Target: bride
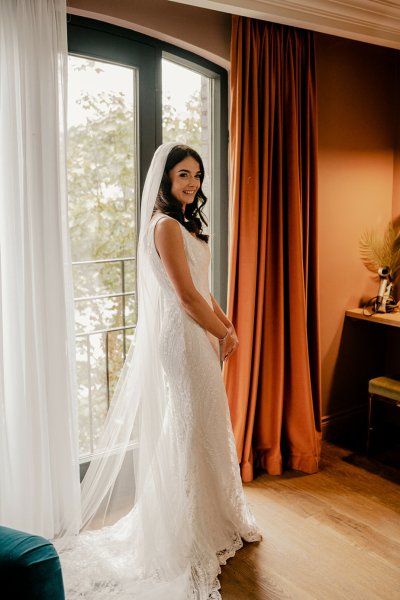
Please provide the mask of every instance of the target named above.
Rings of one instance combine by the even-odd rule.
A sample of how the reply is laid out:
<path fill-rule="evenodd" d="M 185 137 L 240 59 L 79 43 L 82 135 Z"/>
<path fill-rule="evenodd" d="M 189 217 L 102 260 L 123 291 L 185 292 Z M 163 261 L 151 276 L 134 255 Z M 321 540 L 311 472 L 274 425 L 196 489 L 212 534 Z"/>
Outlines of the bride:
<path fill-rule="evenodd" d="M 137 440 L 131 489 L 134 494 L 133 508 L 113 525 L 73 536 L 72 528 L 56 545 L 60 550 L 67 600 L 109 598 L 147 600 L 204 600 L 220 598 L 218 576 L 222 566 L 247 541 L 259 541 L 261 537 L 243 492 L 220 362 L 227 359 L 239 344 L 234 328 L 210 292 L 208 275 L 210 259 L 208 236 L 202 232 L 203 217 L 202 208 L 207 200 L 202 189 L 204 169 L 200 156 L 188 146 L 170 143 L 159 146 L 152 160 L 143 191 L 138 252 L 138 320 L 134 338 L 110 408 L 100 446 L 103 451 L 91 464 L 82 484 L 82 527 L 107 506 L 115 488 L 115 483 L 133 441 Z"/>

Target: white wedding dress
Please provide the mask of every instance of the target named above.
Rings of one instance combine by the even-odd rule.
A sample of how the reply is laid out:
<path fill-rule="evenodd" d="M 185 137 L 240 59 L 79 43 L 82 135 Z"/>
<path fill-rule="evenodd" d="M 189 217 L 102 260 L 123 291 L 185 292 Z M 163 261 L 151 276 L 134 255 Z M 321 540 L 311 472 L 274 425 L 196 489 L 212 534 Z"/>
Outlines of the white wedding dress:
<path fill-rule="evenodd" d="M 201 327 L 183 310 L 154 245 L 154 228 L 161 218 L 172 218 L 156 212 L 149 224 L 149 262 L 160 287 L 159 347 L 153 350 L 159 353 L 163 370 L 163 393 L 168 397 L 159 439 L 153 455 L 152 464 L 168 456 L 161 472 L 144 480 L 141 494 L 132 511 L 112 526 L 79 535 L 70 548 L 61 553 L 67 600 L 111 598 L 122 600 L 204 600 L 220 598 L 218 576 L 221 567 L 242 545 L 242 540 L 259 541 L 261 537 L 243 492 L 226 395 L 220 365 L 218 340 Z M 193 236 L 180 224 L 187 259 L 195 286 L 212 308 L 209 284 L 210 249 L 207 243 Z"/>

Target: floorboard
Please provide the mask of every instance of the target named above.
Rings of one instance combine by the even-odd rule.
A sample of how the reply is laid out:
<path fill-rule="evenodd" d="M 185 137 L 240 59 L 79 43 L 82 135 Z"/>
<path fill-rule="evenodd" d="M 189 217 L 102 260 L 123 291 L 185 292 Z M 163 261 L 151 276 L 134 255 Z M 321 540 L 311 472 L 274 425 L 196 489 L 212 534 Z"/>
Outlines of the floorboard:
<path fill-rule="evenodd" d="M 246 493 L 263 534 L 263 541 L 258 544 L 248 544 L 224 567 L 220 577 L 222 599 L 228 600 L 400 600 L 400 485 L 342 460 L 350 452 L 325 443 L 320 473 L 305 475 L 289 471 L 281 477 L 262 475 L 246 487 Z"/>

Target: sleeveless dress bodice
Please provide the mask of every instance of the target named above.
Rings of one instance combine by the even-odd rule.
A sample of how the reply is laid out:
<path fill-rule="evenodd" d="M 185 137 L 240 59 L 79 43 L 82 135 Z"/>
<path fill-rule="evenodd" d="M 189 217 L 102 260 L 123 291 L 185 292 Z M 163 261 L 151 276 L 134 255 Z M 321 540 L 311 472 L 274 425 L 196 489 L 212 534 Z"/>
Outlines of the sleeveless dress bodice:
<path fill-rule="evenodd" d="M 181 228 L 186 258 L 188 263 L 194 285 L 210 306 L 212 309 L 212 304 L 210 292 L 209 271 L 211 256 L 210 249 L 208 243 L 192 235 L 181 223 L 169 216 L 161 213 L 155 213 L 150 223 L 150 231 L 151 239 L 154 240 L 154 231 L 157 224 L 161 219 L 166 218 L 171 219 L 177 222 Z M 153 267 L 161 288 L 165 311 L 173 307 L 181 309 L 177 295 L 161 261 L 154 243 L 150 244 L 151 259 Z M 206 332 L 208 338 L 218 358 L 219 358 L 219 344 L 217 338 L 210 333 Z"/>

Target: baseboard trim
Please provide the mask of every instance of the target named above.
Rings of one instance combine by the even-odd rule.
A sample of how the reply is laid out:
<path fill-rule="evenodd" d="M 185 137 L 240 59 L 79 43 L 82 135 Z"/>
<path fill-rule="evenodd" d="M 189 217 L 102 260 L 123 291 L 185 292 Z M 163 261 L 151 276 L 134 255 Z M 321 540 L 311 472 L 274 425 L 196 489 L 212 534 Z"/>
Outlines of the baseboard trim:
<path fill-rule="evenodd" d="M 337 411 L 322 417 L 322 438 L 327 441 L 332 441 L 339 438 L 362 434 L 365 430 L 367 414 L 367 408 L 366 404 L 362 404 Z"/>

